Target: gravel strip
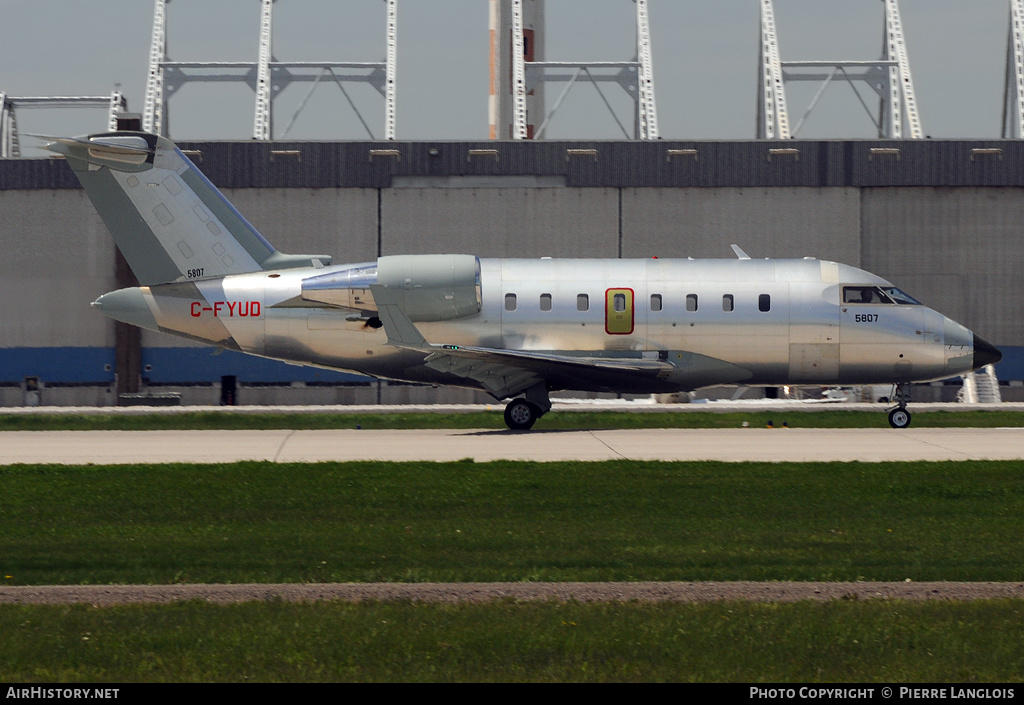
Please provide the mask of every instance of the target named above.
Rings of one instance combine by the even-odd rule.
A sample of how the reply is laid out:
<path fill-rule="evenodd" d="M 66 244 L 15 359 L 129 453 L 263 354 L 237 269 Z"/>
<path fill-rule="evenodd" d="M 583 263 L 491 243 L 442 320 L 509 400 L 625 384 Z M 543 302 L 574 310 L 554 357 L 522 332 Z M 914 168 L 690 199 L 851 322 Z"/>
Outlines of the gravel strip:
<path fill-rule="evenodd" d="M 360 601 L 409 601 L 439 603 L 476 603 L 500 600 L 522 601 L 595 602 L 626 601 L 653 602 L 702 602 L 738 600 L 760 602 L 824 601 L 841 599 L 962 600 L 1006 598 L 1024 599 L 1024 583 L 968 582 L 857 582 L 835 583 L 759 582 L 727 582 L 525 583 L 385 583 L 120 585 L 29 586 L 0 586 L 0 604 L 64 604 L 83 603 L 98 606 L 202 600 L 214 603 L 230 603 L 278 599 L 290 602 L 303 602 L 327 600 Z"/>

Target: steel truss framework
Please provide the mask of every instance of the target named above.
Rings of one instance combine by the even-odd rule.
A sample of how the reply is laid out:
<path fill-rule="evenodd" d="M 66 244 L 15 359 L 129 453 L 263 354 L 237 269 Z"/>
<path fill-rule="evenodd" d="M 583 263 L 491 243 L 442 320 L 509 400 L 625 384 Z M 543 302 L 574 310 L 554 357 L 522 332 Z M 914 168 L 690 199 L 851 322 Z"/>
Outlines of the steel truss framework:
<path fill-rule="evenodd" d="M 0 158 L 20 158 L 20 142 L 16 117 L 16 109 L 23 108 L 99 108 L 108 110 L 108 129 L 113 130 L 117 129 L 117 117 L 127 109 L 127 101 L 120 91 L 115 90 L 108 96 L 62 96 L 40 97 L 11 97 L 0 91 Z"/>
<path fill-rule="evenodd" d="M 837 80 L 849 83 L 877 129 L 879 138 L 903 139 L 920 139 L 924 137 L 918 111 L 897 0 L 884 0 L 885 10 L 882 59 L 875 61 L 780 61 L 772 0 L 760 0 L 761 18 L 761 40 L 759 58 L 757 137 L 761 139 L 787 139 L 795 137 L 831 82 Z M 791 81 L 816 81 L 822 84 L 801 119 L 791 131 L 785 95 L 785 83 Z M 879 96 L 879 115 L 877 121 L 854 83 L 864 82 Z"/>
<path fill-rule="evenodd" d="M 539 83 L 546 81 L 561 81 L 567 84 L 532 138 L 539 139 L 571 88 L 583 74 L 591 81 L 627 139 L 632 138 L 617 117 L 599 87 L 600 82 L 616 82 L 632 96 L 636 104 L 635 121 L 632 139 L 649 140 L 658 139 L 658 134 L 647 0 L 636 0 L 636 58 L 632 61 L 610 62 L 575 62 L 525 61 L 523 0 L 511 0 L 512 40 L 513 140 L 528 139 L 526 97 Z M 615 70 L 610 74 L 593 74 L 591 70 Z M 571 74 L 553 71 L 574 70 Z"/>
<path fill-rule="evenodd" d="M 1009 25 L 1006 56 L 1007 58 L 1005 80 L 1002 127 L 1002 138 L 1024 138 L 1024 0 L 1010 0 Z"/>
<path fill-rule="evenodd" d="M 267 141 L 273 139 L 273 103 L 275 96 L 293 82 L 312 83 L 310 89 L 284 132 L 286 134 L 320 82 L 325 79 L 337 84 L 371 139 L 377 139 L 345 89 L 345 83 L 367 83 L 383 95 L 385 102 L 383 138 L 390 141 L 396 138 L 396 90 L 397 0 L 386 0 L 386 59 L 382 62 L 325 61 L 321 62 L 285 62 L 275 60 L 272 52 L 273 24 L 272 5 L 277 0 L 262 0 L 258 59 L 254 62 L 204 62 L 170 61 L 166 54 L 167 38 L 166 7 L 169 0 L 156 0 L 155 5 L 143 123 L 143 130 L 165 135 L 169 132 L 167 102 L 184 84 L 192 82 L 244 82 L 252 88 L 256 96 L 252 139 Z"/>

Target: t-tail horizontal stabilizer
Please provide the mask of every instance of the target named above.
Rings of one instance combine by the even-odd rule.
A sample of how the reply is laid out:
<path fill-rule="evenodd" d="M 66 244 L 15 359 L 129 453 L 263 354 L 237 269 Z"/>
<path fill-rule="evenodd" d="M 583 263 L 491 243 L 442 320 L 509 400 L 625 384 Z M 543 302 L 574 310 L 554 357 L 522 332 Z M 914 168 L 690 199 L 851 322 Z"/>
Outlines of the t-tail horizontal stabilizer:
<path fill-rule="evenodd" d="M 137 278 L 144 285 L 230 275 L 256 271 L 331 264 L 327 255 L 285 255 L 276 250 L 170 140 L 155 135 L 133 132 L 118 132 L 79 138 L 49 138 L 45 148 L 65 156 Z"/>

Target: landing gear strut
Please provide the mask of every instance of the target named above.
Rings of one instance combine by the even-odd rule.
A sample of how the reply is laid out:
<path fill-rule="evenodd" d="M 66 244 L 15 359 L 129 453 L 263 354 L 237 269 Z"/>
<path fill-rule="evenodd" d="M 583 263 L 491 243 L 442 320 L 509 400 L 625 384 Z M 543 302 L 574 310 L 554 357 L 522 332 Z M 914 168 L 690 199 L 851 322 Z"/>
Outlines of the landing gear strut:
<path fill-rule="evenodd" d="M 526 390 L 525 396 L 512 399 L 505 408 L 504 419 L 507 426 L 512 430 L 529 430 L 539 418 L 549 411 L 551 406 L 546 383 L 539 382 Z"/>
<path fill-rule="evenodd" d="M 898 406 L 890 411 L 889 416 L 889 422 L 892 427 L 896 429 L 903 429 L 909 427 L 911 420 L 911 414 L 905 409 L 910 399 L 910 385 L 905 383 L 896 384 L 894 398 Z"/>

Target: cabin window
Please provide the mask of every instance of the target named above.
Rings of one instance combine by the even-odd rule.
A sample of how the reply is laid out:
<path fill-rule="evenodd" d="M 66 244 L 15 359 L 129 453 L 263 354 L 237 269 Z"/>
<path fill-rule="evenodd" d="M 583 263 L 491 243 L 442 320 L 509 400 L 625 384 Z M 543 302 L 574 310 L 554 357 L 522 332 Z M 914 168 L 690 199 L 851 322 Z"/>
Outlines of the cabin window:
<path fill-rule="evenodd" d="M 589 310 L 589 296 L 586 294 L 577 294 L 577 310 L 581 312 L 585 312 Z"/>
<path fill-rule="evenodd" d="M 722 307 L 723 311 L 728 312 L 732 312 L 734 309 L 734 296 L 730 294 L 725 294 L 727 295 L 723 295 L 722 302 Z"/>
<path fill-rule="evenodd" d="M 551 311 L 552 307 L 552 295 L 549 293 L 545 293 L 540 295 L 540 311 Z"/>
<path fill-rule="evenodd" d="M 650 307 L 652 312 L 658 312 L 662 310 L 662 295 L 658 294 L 652 294 L 650 298 Z"/>
<path fill-rule="evenodd" d="M 771 308 L 771 299 L 770 295 L 766 294 L 760 294 L 758 300 L 758 305 L 759 311 L 764 312 L 769 312 Z"/>
<path fill-rule="evenodd" d="M 626 309 L 626 297 L 624 293 L 615 293 L 613 296 L 613 310 L 618 313 L 624 312 Z"/>
<path fill-rule="evenodd" d="M 517 308 L 517 297 L 515 293 L 507 293 L 505 296 L 505 311 L 515 311 Z"/>
<path fill-rule="evenodd" d="M 686 310 L 689 312 L 694 312 L 698 310 L 698 298 L 696 294 L 688 294 L 686 297 Z"/>

